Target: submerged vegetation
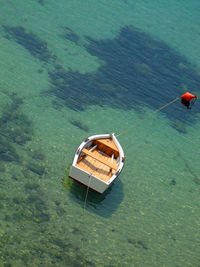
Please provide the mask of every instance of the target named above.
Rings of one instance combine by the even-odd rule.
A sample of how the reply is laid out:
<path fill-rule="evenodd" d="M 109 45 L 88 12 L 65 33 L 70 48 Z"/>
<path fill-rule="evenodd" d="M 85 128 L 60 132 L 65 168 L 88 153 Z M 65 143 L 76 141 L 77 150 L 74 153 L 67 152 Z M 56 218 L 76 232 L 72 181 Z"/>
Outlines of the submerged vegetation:
<path fill-rule="evenodd" d="M 51 86 L 49 91 L 61 99 L 63 104 L 67 105 L 71 109 L 78 111 L 82 111 L 90 105 L 109 106 L 113 108 L 118 108 L 126 110 L 134 109 L 140 112 L 145 105 L 154 110 L 169 102 L 177 97 L 182 95 L 187 89 L 197 92 L 200 82 L 200 75 L 190 63 L 182 56 L 173 50 L 163 42 L 154 39 L 149 35 L 133 27 L 124 27 L 114 39 L 98 40 L 85 36 L 85 49 L 93 56 L 99 59 L 102 64 L 96 72 L 82 74 L 77 71 L 67 70 L 61 65 L 56 62 L 56 57 L 49 50 L 46 42 L 42 40 L 34 33 L 28 31 L 21 26 L 14 27 L 3 25 L 4 32 L 6 33 L 5 37 L 9 39 L 14 40 L 21 45 L 33 56 L 41 60 L 51 64 L 48 73 Z M 171 126 L 182 133 L 186 132 L 184 126 L 184 121 L 189 121 L 191 114 L 183 112 L 183 107 L 176 103 L 167 107 L 165 110 L 166 117 L 171 120 Z M 80 37 L 65 25 L 64 29 L 63 38 L 67 39 L 77 45 L 80 43 Z M 87 132 L 80 124 L 80 123 L 75 121 L 74 125 Z M 200 112 L 200 108 L 197 104 L 194 108 L 196 112 Z M 183 122 L 179 125 L 178 121 Z"/>
<path fill-rule="evenodd" d="M 200 83 L 200 76 L 189 62 L 185 58 L 174 51 L 162 41 L 153 40 L 151 36 L 132 27 L 123 27 L 116 38 L 112 40 L 95 40 L 86 36 L 87 44 L 85 47 L 90 54 L 100 59 L 104 64 L 94 73 L 82 74 L 76 71 L 71 70 L 67 71 L 61 66 L 56 65 L 53 71 L 49 71 L 49 77 L 52 85 L 50 91 L 58 97 L 64 100 L 65 104 L 71 109 L 81 111 L 90 105 L 108 105 L 114 108 L 118 108 L 126 110 L 133 109 L 138 110 L 144 105 L 152 109 L 156 109 L 179 96 L 184 92 L 185 88 L 189 88 L 193 91 L 197 91 Z M 189 113 L 183 116 L 183 110 L 180 105 L 175 104 L 165 108 L 165 113 L 170 120 L 178 120 L 183 121 L 189 119 Z M 75 37 L 75 42 L 79 41 L 70 29 L 68 34 Z M 195 105 L 195 111 L 200 113 L 200 108 Z M 179 131 L 180 127 L 176 127 L 177 123 L 172 125 Z"/>
<path fill-rule="evenodd" d="M 0 182 L 1 186 L 0 191 L 0 222 L 1 229 L 0 234 L 0 265 L 5 266 L 14 266 L 31 265 L 29 258 L 31 254 L 31 244 L 29 248 L 29 252 L 25 253 L 21 253 L 18 249 L 22 243 L 23 229 L 23 225 L 29 224 L 42 224 L 50 221 L 51 216 L 49 215 L 45 197 L 43 192 L 39 184 L 38 175 L 40 176 L 44 174 L 44 155 L 41 149 L 32 149 L 29 144 L 34 134 L 33 125 L 29 118 L 24 114 L 22 106 L 24 100 L 14 93 L 1 93 L 0 120 Z M 18 232 L 10 234 L 10 232 L 13 225 L 15 229 L 18 228 Z M 6 103 L 1 99 L 7 99 Z M 16 265 L 16 261 L 20 261 L 20 263 Z"/>
<path fill-rule="evenodd" d="M 64 29 L 64 38 L 65 38 L 70 41 L 76 44 L 78 44 L 80 41 L 80 37 L 69 28 L 70 27 L 65 26 Z"/>
<path fill-rule="evenodd" d="M 23 46 L 31 55 L 43 61 L 48 62 L 52 57 L 52 56 L 49 50 L 48 51 L 47 43 L 38 38 L 36 34 L 29 32 L 26 31 L 22 26 L 18 26 L 14 27 L 3 25 L 3 28 L 7 35 L 5 36 L 9 39 L 11 38 L 13 39 L 19 44 Z M 43 2 L 44 1 L 40 1 L 39 2 L 42 6 Z"/>
<path fill-rule="evenodd" d="M 80 239 L 82 234 L 75 225 L 70 232 L 67 225 L 62 229 L 58 223 L 58 229 L 52 231 L 52 220 L 58 217 L 62 218 L 67 216 L 67 209 L 61 205 L 59 201 L 55 202 L 56 207 L 55 214 L 49 209 L 48 194 L 45 187 L 40 184 L 41 177 L 46 178 L 45 155 L 38 143 L 33 149 L 30 142 L 34 135 L 33 123 L 29 119 L 23 112 L 23 99 L 14 94 L 4 93 L 9 101 L 2 110 L 0 108 L 0 206 L 0 265 L 5 266 L 58 266 L 97 266 L 85 257 L 81 250 L 81 246 L 70 240 L 69 234 L 74 235 Z"/>
<path fill-rule="evenodd" d="M 89 130 L 88 126 L 87 126 L 80 121 L 76 120 L 70 120 L 70 123 L 81 130 L 87 132 L 89 132 Z"/>
<path fill-rule="evenodd" d="M 0 119 L 0 160 L 3 161 L 8 162 L 12 161 L 19 162 L 22 160 L 20 156 L 17 151 L 17 146 L 23 146 L 26 142 L 31 140 L 31 135 L 32 137 L 33 131 L 32 124 L 26 116 L 26 115 L 22 113 L 20 108 L 24 101 L 15 94 L 10 94 L 9 97 L 11 101 L 6 108 L 2 113 Z"/>

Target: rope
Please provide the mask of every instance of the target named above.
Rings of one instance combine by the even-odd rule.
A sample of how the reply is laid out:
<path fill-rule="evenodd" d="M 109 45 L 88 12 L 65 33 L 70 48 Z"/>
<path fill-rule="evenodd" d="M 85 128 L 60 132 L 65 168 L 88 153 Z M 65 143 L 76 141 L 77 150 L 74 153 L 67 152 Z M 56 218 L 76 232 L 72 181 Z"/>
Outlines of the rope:
<path fill-rule="evenodd" d="M 85 197 L 83 211 L 83 215 L 84 217 L 86 207 L 88 194 L 91 180 L 92 175 L 94 172 L 90 174 L 90 178 L 88 184 Z"/>
<path fill-rule="evenodd" d="M 151 117 L 156 113 L 170 105 L 175 102 L 180 98 L 178 97 L 175 98 L 175 99 L 164 105 L 154 111 L 150 114 L 145 117 L 137 122 L 133 125 L 129 127 L 122 132 L 115 136 L 118 137 L 123 134 L 127 133 L 129 131 L 137 125 L 138 125 L 150 117 Z"/>
<path fill-rule="evenodd" d="M 195 103 L 197 99 L 198 98 L 193 98 L 192 102 L 191 100 L 190 108 L 190 110 Z"/>
<path fill-rule="evenodd" d="M 97 169 L 96 169 L 90 174 L 90 178 L 88 183 L 85 197 L 83 209 L 83 212 L 82 217 L 83 215 L 82 219 L 83 218 L 82 222 L 83 224 L 83 228 L 85 225 L 85 213 L 87 201 L 89 191 L 91 179 L 93 174 Z M 83 250 L 84 247 L 84 240 L 82 237 L 82 239 L 81 246 Z"/>

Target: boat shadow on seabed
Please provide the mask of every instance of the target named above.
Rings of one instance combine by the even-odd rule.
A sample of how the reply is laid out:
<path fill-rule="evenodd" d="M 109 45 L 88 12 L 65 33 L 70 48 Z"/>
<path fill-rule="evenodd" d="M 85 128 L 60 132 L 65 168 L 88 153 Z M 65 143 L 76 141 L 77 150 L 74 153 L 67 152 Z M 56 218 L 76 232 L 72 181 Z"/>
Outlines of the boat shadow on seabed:
<path fill-rule="evenodd" d="M 120 180 L 120 176 L 112 186 L 107 189 L 103 194 L 100 194 L 90 189 L 88 192 L 86 203 L 86 207 L 88 211 L 93 212 L 103 217 L 109 217 L 115 212 L 122 201 L 123 199 L 123 184 Z M 87 192 L 87 188 L 73 180 L 68 177 L 69 169 L 70 168 L 67 168 L 63 177 L 62 183 L 65 188 L 66 189 L 70 192 L 73 200 L 77 202 L 82 206 L 84 207 Z"/>

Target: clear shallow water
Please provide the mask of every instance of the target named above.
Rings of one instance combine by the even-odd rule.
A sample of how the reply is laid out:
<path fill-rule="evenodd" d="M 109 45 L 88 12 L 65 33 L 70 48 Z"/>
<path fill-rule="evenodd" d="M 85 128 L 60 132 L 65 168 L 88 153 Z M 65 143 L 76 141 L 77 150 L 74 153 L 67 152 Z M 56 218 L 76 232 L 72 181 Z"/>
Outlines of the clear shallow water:
<path fill-rule="evenodd" d="M 0 98 L 1 104 L 0 147 L 1 151 L 0 176 L 0 264 L 4 266 L 199 266 L 199 200 L 200 188 L 199 165 L 199 103 L 188 113 L 176 102 L 161 113 L 158 113 L 119 138 L 126 155 L 126 165 L 117 182 L 102 197 L 90 192 L 85 213 L 83 209 L 86 191 L 78 185 L 68 182 L 64 186 L 62 180 L 65 168 L 71 163 L 75 149 L 86 136 L 98 133 L 111 132 L 119 133 L 189 88 L 197 95 L 199 88 L 199 60 L 196 52 L 200 42 L 197 25 L 198 3 L 193 1 L 186 5 L 184 1 L 170 1 L 167 6 L 160 1 L 143 2 L 126 1 L 110 2 L 98 1 L 60 1 L 43 1 L 9 1 L 1 4 Z"/>

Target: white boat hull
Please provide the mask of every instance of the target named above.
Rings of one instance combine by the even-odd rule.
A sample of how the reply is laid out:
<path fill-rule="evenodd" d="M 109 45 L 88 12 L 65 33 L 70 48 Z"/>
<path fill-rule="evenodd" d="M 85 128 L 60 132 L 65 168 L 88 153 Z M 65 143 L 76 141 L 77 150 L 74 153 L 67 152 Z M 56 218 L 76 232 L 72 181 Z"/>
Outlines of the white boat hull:
<path fill-rule="evenodd" d="M 124 153 L 121 147 L 121 146 L 114 135 L 115 134 L 106 134 L 102 135 L 97 135 L 89 137 L 81 143 L 76 152 L 73 161 L 72 165 L 70 169 L 69 177 L 82 184 L 85 186 L 90 188 L 100 193 L 102 193 L 111 185 L 121 172 L 124 165 Z M 79 164 L 80 159 L 84 152 L 89 153 L 89 154 L 90 155 L 85 157 L 89 157 L 93 154 L 90 151 L 94 148 L 86 150 L 86 148 L 90 146 L 92 142 L 96 142 L 94 141 L 98 140 L 102 141 L 100 139 L 105 140 L 107 139 L 112 141 L 116 147 L 118 151 L 118 158 L 116 162 L 117 162 L 114 169 L 111 167 L 115 164 L 109 162 L 104 164 L 105 159 L 100 159 L 101 163 L 100 161 L 101 166 L 106 165 L 108 169 L 112 169 L 110 177 L 104 178 L 98 177 L 98 172 L 97 174 L 95 170 L 99 168 L 94 167 L 93 171 L 89 169 L 83 169 Z M 95 157 L 96 158 L 92 161 L 95 162 L 99 160 Z M 108 160 L 113 160 L 112 158 L 108 156 Z M 87 164 L 92 165 L 92 162 Z M 89 166 L 92 168 L 93 166 Z M 103 172 L 103 170 L 100 171 Z"/>
<path fill-rule="evenodd" d="M 78 168 L 73 166 L 71 166 L 70 171 L 70 178 L 72 178 L 76 181 L 80 183 L 85 186 L 89 186 L 89 188 L 90 188 L 98 192 L 98 193 L 102 193 L 107 189 L 109 185 L 96 177 L 91 175 L 91 174 L 84 172 Z"/>

